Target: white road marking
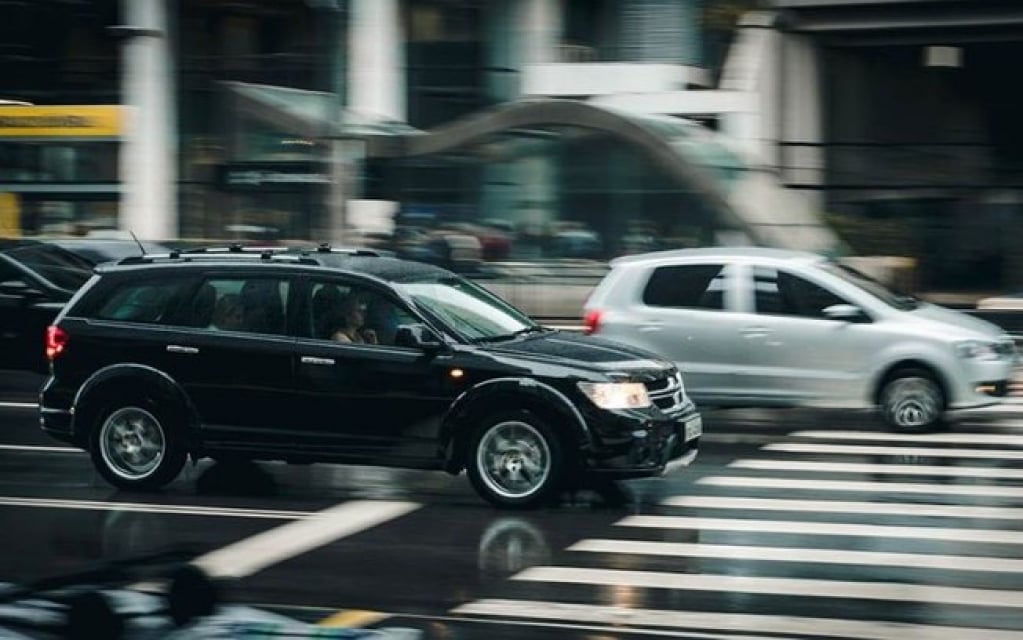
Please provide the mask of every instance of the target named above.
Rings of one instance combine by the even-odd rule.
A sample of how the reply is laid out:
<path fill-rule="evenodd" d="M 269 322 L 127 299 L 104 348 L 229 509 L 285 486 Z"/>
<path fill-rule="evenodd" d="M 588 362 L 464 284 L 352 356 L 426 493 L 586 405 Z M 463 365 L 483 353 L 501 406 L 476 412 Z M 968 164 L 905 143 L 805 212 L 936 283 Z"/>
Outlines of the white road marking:
<path fill-rule="evenodd" d="M 296 521 L 279 526 L 204 555 L 192 562 L 214 577 L 243 577 L 257 572 L 269 566 L 341 538 L 360 532 L 411 512 L 421 506 L 415 503 L 379 501 L 353 501 L 340 504 Z"/>
<path fill-rule="evenodd" d="M 965 606 L 1014 608 L 1023 608 L 1023 592 L 1015 590 L 985 589 L 901 583 L 745 576 L 678 573 L 568 567 L 541 566 L 529 568 L 513 576 L 512 580 L 552 583 L 564 583 L 694 591 L 706 591 L 770 595 L 875 600 L 880 601 L 926 603 Z"/>
<path fill-rule="evenodd" d="M 1023 507 L 980 507 L 982 506 L 856 501 L 780 499 L 713 496 L 673 496 L 661 501 L 664 506 L 717 509 L 758 510 L 863 514 L 872 516 L 885 515 L 917 517 L 935 517 L 984 519 L 1023 520 Z"/>
<path fill-rule="evenodd" d="M 842 550 L 838 549 L 741 545 L 728 545 L 606 539 L 585 539 L 569 547 L 570 551 L 662 556 L 764 561 L 920 568 L 946 570 L 1006 573 L 1023 572 L 1023 560 L 1011 558 Z"/>
<path fill-rule="evenodd" d="M 667 629 L 699 629 L 785 635 L 806 638 L 822 636 L 855 640 L 975 640 L 1020 640 L 1019 631 L 917 624 L 895 622 L 715 612 L 639 609 L 616 606 L 516 600 L 486 599 L 462 605 L 452 610 L 454 614 L 502 617 L 513 617 L 538 620 L 555 620 L 607 625 L 613 634 L 631 633 L 635 627 L 653 627 Z"/>
<path fill-rule="evenodd" d="M 709 476 L 698 479 L 697 483 L 706 486 L 799 490 L 859 492 L 927 494 L 937 495 L 978 496 L 1018 499 L 1023 497 L 1023 486 L 999 486 L 976 484 L 942 484 L 824 480 L 808 480 L 780 478 L 733 476 Z"/>
<path fill-rule="evenodd" d="M 1005 460 L 1023 460 L 1023 449 L 1013 450 L 913 447 L 902 447 L 851 445 L 836 445 L 805 443 L 775 443 L 766 445 L 761 450 L 770 451 L 796 453 L 891 456 L 896 455 L 905 456 L 971 458 Z"/>
<path fill-rule="evenodd" d="M 37 409 L 39 404 L 35 403 L 14 402 L 0 402 L 0 408 L 28 409 Z"/>
<path fill-rule="evenodd" d="M 836 461 L 830 462 L 796 461 L 761 459 L 742 459 L 731 462 L 728 466 L 735 468 L 763 470 L 843 473 L 908 475 L 966 477 L 1001 479 L 1023 479 L 1023 469 L 1017 468 L 962 466 L 958 465 L 948 466 L 900 464 L 849 463 Z"/>
<path fill-rule="evenodd" d="M 621 526 L 704 531 L 713 530 L 739 532 L 756 535 L 768 533 L 799 535 L 818 535 L 914 539 L 966 543 L 986 543 L 1023 544 L 1023 531 L 937 527 L 907 527 L 901 526 L 756 519 L 724 519 L 676 516 L 635 515 L 626 517 L 615 524 Z"/>
<path fill-rule="evenodd" d="M 818 439 L 863 441 L 882 441 L 962 444 L 973 445 L 1002 445 L 1023 447 L 1023 435 L 1007 434 L 965 433 L 946 433 L 904 434 L 885 432 L 877 432 L 838 430 L 833 431 L 819 430 L 808 430 L 794 432 L 788 435 L 795 437 Z"/>
<path fill-rule="evenodd" d="M 212 516 L 277 519 L 300 519 L 312 516 L 317 512 L 302 511 L 249 509 L 243 508 L 195 506 L 142 503 L 113 502 L 0 496 L 0 506 L 31 507 L 68 509 L 137 512 L 160 514 Z"/>
<path fill-rule="evenodd" d="M 52 446 L 30 445 L 0 445 L 0 450 L 23 451 L 37 452 L 54 453 L 87 453 L 80 448 Z"/>

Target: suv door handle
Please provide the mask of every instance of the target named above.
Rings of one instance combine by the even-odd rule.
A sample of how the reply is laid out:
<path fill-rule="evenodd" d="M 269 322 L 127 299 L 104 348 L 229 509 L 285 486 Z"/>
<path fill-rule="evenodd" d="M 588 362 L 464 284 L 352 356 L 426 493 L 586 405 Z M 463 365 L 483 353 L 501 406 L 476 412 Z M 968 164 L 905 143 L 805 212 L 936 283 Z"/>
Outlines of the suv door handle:
<path fill-rule="evenodd" d="M 330 366 L 335 364 L 335 360 L 331 358 L 326 358 L 307 356 L 301 356 L 301 363 L 306 364 L 326 366 Z"/>
<path fill-rule="evenodd" d="M 167 345 L 166 351 L 171 353 L 192 354 L 199 354 L 199 349 L 195 347 L 184 346 L 178 345 Z"/>
<path fill-rule="evenodd" d="M 753 338 L 768 336 L 771 332 L 769 328 L 762 326 L 754 326 L 743 328 L 741 331 L 742 335 L 747 338 Z"/>
<path fill-rule="evenodd" d="M 658 321 L 647 321 L 639 326 L 639 331 L 644 332 L 654 332 L 661 331 L 665 323 Z"/>

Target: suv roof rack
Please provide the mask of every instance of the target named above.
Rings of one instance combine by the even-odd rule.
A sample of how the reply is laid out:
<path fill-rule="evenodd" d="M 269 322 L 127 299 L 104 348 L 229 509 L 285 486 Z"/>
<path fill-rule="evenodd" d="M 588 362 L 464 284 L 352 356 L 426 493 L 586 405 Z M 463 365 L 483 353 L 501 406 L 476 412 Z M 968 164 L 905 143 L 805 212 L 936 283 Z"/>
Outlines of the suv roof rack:
<path fill-rule="evenodd" d="M 359 256 L 379 257 L 379 253 L 370 249 L 357 247 L 347 248 L 333 247 L 327 243 L 322 243 L 313 248 L 307 247 L 267 246 L 246 246 L 239 243 L 235 243 L 225 246 L 211 246 L 186 249 L 174 249 L 167 253 L 156 253 L 122 258 L 116 263 L 124 265 L 152 263 L 157 260 L 181 260 L 186 261 L 223 258 L 235 259 L 240 258 L 268 260 L 278 259 L 305 264 L 319 264 L 312 255 L 326 253 Z"/>

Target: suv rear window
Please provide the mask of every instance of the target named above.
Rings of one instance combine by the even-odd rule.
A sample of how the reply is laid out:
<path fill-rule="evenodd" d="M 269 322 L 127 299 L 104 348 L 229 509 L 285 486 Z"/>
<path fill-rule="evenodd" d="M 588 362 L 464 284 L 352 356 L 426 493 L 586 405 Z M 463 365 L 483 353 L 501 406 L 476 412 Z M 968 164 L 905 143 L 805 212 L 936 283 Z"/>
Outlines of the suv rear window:
<path fill-rule="evenodd" d="M 174 278 L 127 283 L 111 292 L 92 315 L 95 319 L 146 323 L 167 322 L 183 296 L 189 281 L 183 278 Z"/>
<path fill-rule="evenodd" d="M 700 264 L 698 265 L 678 265 L 658 267 L 653 272 L 643 292 L 643 302 L 649 306 L 664 307 L 709 309 L 719 310 L 724 308 L 723 292 L 725 287 L 724 264 Z"/>
<path fill-rule="evenodd" d="M 72 292 L 78 289 L 92 276 L 92 265 L 74 254 L 55 246 L 43 244 L 35 244 L 15 247 L 6 251 L 7 255 L 26 266 L 56 286 Z"/>

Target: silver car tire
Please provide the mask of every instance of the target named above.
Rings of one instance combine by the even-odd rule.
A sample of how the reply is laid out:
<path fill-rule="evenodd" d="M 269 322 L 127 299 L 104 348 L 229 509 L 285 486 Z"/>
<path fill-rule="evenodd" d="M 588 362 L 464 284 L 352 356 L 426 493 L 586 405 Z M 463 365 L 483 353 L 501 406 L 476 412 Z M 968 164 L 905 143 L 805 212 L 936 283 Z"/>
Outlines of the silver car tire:
<path fill-rule="evenodd" d="M 162 487 L 177 476 L 184 464 L 186 455 L 177 435 L 168 423 L 161 411 L 145 402 L 123 404 L 103 412 L 92 434 L 90 452 L 94 465 L 102 476 L 111 484 L 119 488 L 148 490 Z"/>
<path fill-rule="evenodd" d="M 506 508 L 530 508 L 538 505 L 561 485 L 562 455 L 560 444 L 553 431 L 531 413 L 523 411 L 497 416 L 486 421 L 473 438 L 466 462 L 468 477 L 478 494 L 493 505 Z"/>
<path fill-rule="evenodd" d="M 938 382 L 931 376 L 922 371 L 913 370 L 898 373 L 886 382 L 880 396 L 880 407 L 884 421 L 895 431 L 904 432 L 920 432 L 937 429 L 942 423 L 946 401 L 944 393 Z"/>

